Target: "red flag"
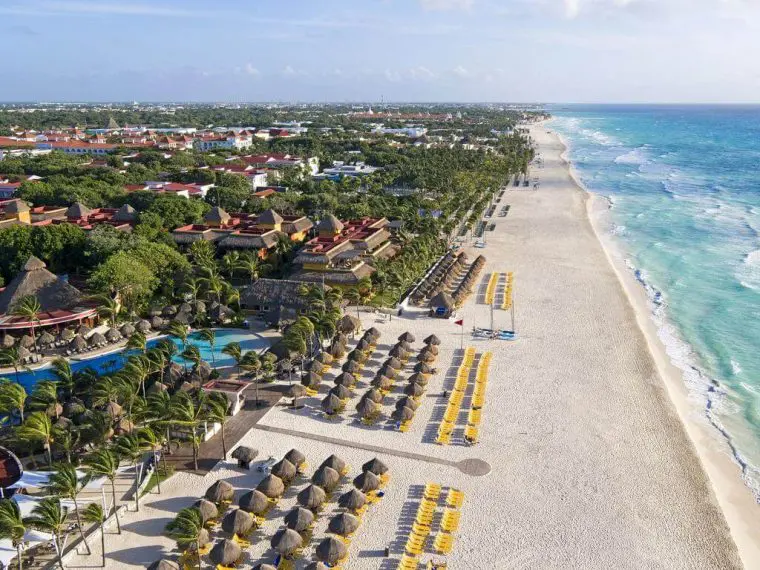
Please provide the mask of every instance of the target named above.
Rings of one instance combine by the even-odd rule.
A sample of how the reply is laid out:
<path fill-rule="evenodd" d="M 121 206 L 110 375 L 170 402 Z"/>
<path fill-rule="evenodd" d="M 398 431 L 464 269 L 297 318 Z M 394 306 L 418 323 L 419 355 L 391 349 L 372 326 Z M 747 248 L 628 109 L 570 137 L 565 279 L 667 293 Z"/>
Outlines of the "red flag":
<path fill-rule="evenodd" d="M 463 326 L 464 320 L 462 319 L 455 321 L 455 324 L 461 326 Z"/>

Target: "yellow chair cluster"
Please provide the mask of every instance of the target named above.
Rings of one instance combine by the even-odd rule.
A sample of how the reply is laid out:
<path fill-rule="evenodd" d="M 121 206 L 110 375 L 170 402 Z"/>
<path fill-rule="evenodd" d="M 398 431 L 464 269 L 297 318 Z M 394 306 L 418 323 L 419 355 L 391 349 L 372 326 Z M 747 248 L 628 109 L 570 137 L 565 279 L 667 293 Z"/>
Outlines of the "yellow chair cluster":
<path fill-rule="evenodd" d="M 487 286 L 485 296 L 485 300 L 486 304 L 491 305 L 494 303 L 495 296 L 498 282 L 501 274 L 495 272 L 491 274 Z"/>
<path fill-rule="evenodd" d="M 482 354 L 478 366 L 476 374 L 476 379 L 471 402 L 471 407 L 468 413 L 468 424 L 465 429 L 464 434 L 465 440 L 470 443 L 477 442 L 479 434 L 479 429 L 482 417 L 482 408 L 485 403 L 485 399 L 489 368 L 492 357 L 492 352 L 487 352 Z"/>
<path fill-rule="evenodd" d="M 512 305 L 512 296 L 514 276 L 513 272 L 506 273 L 506 284 L 503 297 L 501 308 L 505 310 L 509 310 Z"/>
<path fill-rule="evenodd" d="M 458 369 L 454 387 L 450 395 L 444 415 L 443 419 L 439 427 L 436 442 L 442 445 L 446 445 L 450 444 L 451 436 L 456 423 L 467 386 L 470 373 L 474 361 L 475 351 L 474 347 L 467 347 L 464 354 L 463 360 Z"/>

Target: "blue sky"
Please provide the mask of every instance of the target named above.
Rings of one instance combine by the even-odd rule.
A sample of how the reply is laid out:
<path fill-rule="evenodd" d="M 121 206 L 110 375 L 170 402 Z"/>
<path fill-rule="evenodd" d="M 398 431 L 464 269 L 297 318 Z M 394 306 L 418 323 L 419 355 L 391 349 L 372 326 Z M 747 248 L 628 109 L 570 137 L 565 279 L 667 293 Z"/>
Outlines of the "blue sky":
<path fill-rule="evenodd" d="M 660 102 L 760 102 L 760 2 L 751 0 L 155 0 L 0 0 L 4 53 L 0 63 L 0 100 L 277 101 L 418 101 Z"/>

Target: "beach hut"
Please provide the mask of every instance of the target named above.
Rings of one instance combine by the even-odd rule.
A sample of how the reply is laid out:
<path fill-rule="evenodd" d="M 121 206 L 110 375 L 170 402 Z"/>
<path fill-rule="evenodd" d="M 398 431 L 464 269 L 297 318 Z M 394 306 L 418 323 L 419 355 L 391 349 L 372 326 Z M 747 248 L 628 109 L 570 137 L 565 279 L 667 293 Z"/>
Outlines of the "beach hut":
<path fill-rule="evenodd" d="M 376 388 L 371 388 L 364 394 L 363 398 L 368 399 L 377 404 L 381 404 L 384 398 L 383 394 Z"/>
<path fill-rule="evenodd" d="M 377 458 L 374 458 L 362 465 L 362 472 L 370 472 L 378 476 L 386 474 L 388 472 L 388 468 L 382 461 Z"/>
<path fill-rule="evenodd" d="M 441 344 L 441 343 L 440 339 L 434 334 L 429 335 L 431 336 L 426 337 L 423 341 L 426 345 L 432 345 L 436 346 Z"/>
<path fill-rule="evenodd" d="M 148 570 L 180 570 L 179 564 L 173 561 L 164 558 L 157 561 L 148 566 Z"/>
<path fill-rule="evenodd" d="M 349 388 L 342 384 L 339 384 L 330 389 L 329 394 L 333 394 L 341 400 L 345 400 L 351 397 L 352 394 Z"/>
<path fill-rule="evenodd" d="M 393 419 L 400 422 L 404 422 L 412 420 L 414 416 L 414 411 L 409 408 L 405 407 L 401 407 L 394 410 L 394 412 L 390 415 Z"/>
<path fill-rule="evenodd" d="M 420 397 L 425 391 L 424 387 L 419 384 L 412 383 L 405 386 L 403 392 L 408 396 L 415 397 Z"/>
<path fill-rule="evenodd" d="M 269 507 L 269 502 L 268 497 L 258 490 L 250 490 L 243 494 L 238 501 L 239 508 L 249 513 L 252 513 L 260 516 L 266 513 Z"/>
<path fill-rule="evenodd" d="M 234 489 L 232 485 L 226 481 L 220 480 L 212 484 L 207 490 L 204 497 L 213 503 L 218 504 L 232 500 L 234 493 Z"/>
<path fill-rule="evenodd" d="M 353 515 L 348 513 L 341 513 L 332 518 L 329 522 L 328 527 L 328 531 L 344 537 L 351 535 L 358 529 L 361 523 L 360 519 Z"/>
<path fill-rule="evenodd" d="M 382 375 L 377 375 L 371 382 L 371 386 L 380 389 L 378 390 L 382 390 L 389 391 L 393 386 L 393 380 L 387 377 Z"/>
<path fill-rule="evenodd" d="M 328 467 L 334 470 L 340 474 L 344 474 L 346 470 L 346 465 L 345 461 L 340 458 L 337 455 L 333 454 L 326 459 L 322 462 L 321 467 Z"/>
<path fill-rule="evenodd" d="M 398 337 L 398 341 L 402 342 L 411 343 L 415 342 L 416 338 L 414 335 L 407 331 L 402 334 Z"/>
<path fill-rule="evenodd" d="M 336 394 L 331 392 L 322 400 L 321 405 L 324 412 L 329 415 L 334 415 L 341 412 L 343 408 L 343 403 L 341 399 Z M 332 389 L 334 390 L 339 387 L 337 387 Z"/>
<path fill-rule="evenodd" d="M 361 474 L 356 477 L 353 481 L 354 486 L 361 491 L 365 493 L 376 490 L 380 487 L 380 479 L 372 471 L 364 470 Z"/>
<path fill-rule="evenodd" d="M 204 524 L 209 521 L 218 518 L 218 509 L 216 504 L 206 499 L 201 499 L 195 504 L 201 515 L 202 520 Z"/>
<path fill-rule="evenodd" d="M 322 465 L 317 470 L 312 477 L 312 483 L 325 490 L 326 492 L 330 492 L 336 488 L 340 481 L 341 477 L 339 472 L 327 466 Z"/>
<path fill-rule="evenodd" d="M 298 503 L 305 508 L 312 510 L 318 509 L 326 501 L 326 494 L 323 489 L 313 484 L 311 484 L 298 493 L 297 498 Z"/>
<path fill-rule="evenodd" d="M 287 513 L 284 518 L 285 525 L 292 530 L 301 533 L 308 529 L 312 524 L 315 518 L 313 513 L 309 510 L 299 506 L 296 506 Z"/>
<path fill-rule="evenodd" d="M 271 539 L 271 547 L 280 554 L 287 557 L 291 555 L 303 545 L 303 540 L 299 533 L 289 528 L 284 528 L 277 531 Z"/>
<path fill-rule="evenodd" d="M 121 340 L 122 336 L 120 332 L 115 328 L 111 327 L 113 328 L 109 328 L 105 335 L 105 339 L 109 342 L 116 342 Z"/>
<path fill-rule="evenodd" d="M 229 567 L 235 565 L 242 556 L 242 551 L 239 545 L 231 540 L 225 539 L 216 543 L 209 553 L 209 558 L 213 564 Z"/>
<path fill-rule="evenodd" d="M 222 530 L 230 535 L 245 536 L 250 532 L 254 525 L 254 519 L 246 510 L 239 509 L 233 509 L 226 514 L 222 521 Z"/>
<path fill-rule="evenodd" d="M 338 502 L 339 507 L 355 512 L 361 509 L 367 502 L 367 497 L 360 490 L 353 488 L 339 497 Z"/>
<path fill-rule="evenodd" d="M 283 482 L 287 483 L 293 480 L 297 474 L 296 466 L 286 459 L 283 459 L 273 465 L 271 469 L 271 474 L 276 476 L 283 480 Z"/>
<path fill-rule="evenodd" d="M 344 542 L 331 536 L 321 541 L 317 546 L 315 552 L 317 558 L 321 561 L 331 566 L 335 565 L 346 557 L 347 553 L 347 547 Z"/>
<path fill-rule="evenodd" d="M 392 368 L 395 370 L 399 370 L 403 369 L 403 365 L 398 358 L 390 357 L 383 364 L 383 366 Z"/>
<path fill-rule="evenodd" d="M 140 332 L 144 334 L 150 332 L 151 328 L 151 323 L 147 320 L 143 319 L 139 321 L 138 322 L 135 328 Z"/>
<path fill-rule="evenodd" d="M 298 471 L 302 470 L 305 466 L 306 462 L 306 457 L 303 453 L 296 449 L 292 449 L 286 453 L 284 459 L 288 461 L 294 465 Z"/>
<path fill-rule="evenodd" d="M 455 308 L 455 302 L 453 297 L 449 294 L 443 291 L 441 291 L 432 297 L 430 301 L 430 316 L 441 318 L 449 318 L 452 314 Z"/>
<path fill-rule="evenodd" d="M 397 401 L 395 407 L 398 409 L 404 407 L 409 408 L 414 411 L 419 407 L 419 403 L 412 398 L 407 396 L 407 397 L 402 398 Z"/>
<path fill-rule="evenodd" d="M 347 372 L 343 372 L 336 377 L 334 381 L 335 385 L 342 385 L 347 387 L 351 387 L 355 385 L 357 380 L 353 374 Z"/>
<path fill-rule="evenodd" d="M 283 481 L 277 476 L 270 474 L 263 479 L 259 484 L 256 489 L 270 499 L 275 499 L 281 497 L 285 490 L 285 486 Z"/>

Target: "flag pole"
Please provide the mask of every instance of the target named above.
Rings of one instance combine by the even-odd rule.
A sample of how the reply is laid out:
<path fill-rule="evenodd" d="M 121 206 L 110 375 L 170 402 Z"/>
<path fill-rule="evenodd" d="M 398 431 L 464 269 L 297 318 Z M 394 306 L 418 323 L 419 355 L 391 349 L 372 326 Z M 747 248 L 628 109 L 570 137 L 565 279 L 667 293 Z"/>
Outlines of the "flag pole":
<path fill-rule="evenodd" d="M 462 319 L 461 330 L 462 328 L 460 339 L 460 350 L 463 350 L 464 332 L 464 319 Z"/>

